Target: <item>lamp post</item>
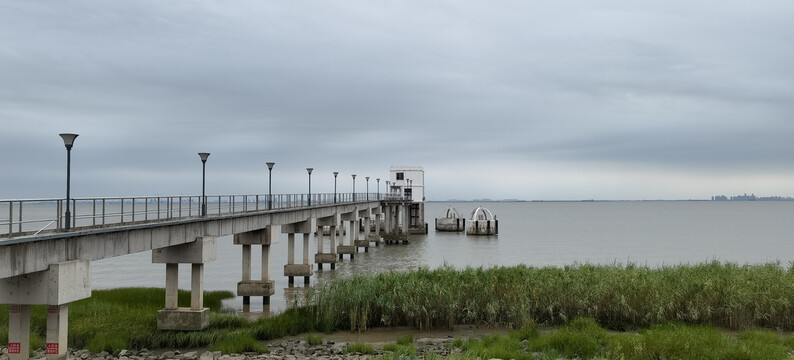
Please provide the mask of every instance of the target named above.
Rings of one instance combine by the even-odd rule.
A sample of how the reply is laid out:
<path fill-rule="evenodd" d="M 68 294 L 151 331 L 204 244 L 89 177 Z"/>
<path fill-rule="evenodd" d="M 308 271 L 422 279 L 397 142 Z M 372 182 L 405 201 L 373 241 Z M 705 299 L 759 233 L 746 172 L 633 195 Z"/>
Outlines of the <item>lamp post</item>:
<path fill-rule="evenodd" d="M 381 195 L 380 197 L 379 186 L 380 178 L 376 178 L 377 186 L 377 200 L 380 200 Z"/>
<path fill-rule="evenodd" d="M 365 177 L 366 183 L 366 200 L 369 201 L 369 197 L 368 182 L 370 177 L 368 176 Z"/>
<path fill-rule="evenodd" d="M 265 164 L 267 164 L 269 172 L 268 189 L 268 210 L 272 210 L 272 169 L 275 163 L 273 162 L 268 162 Z"/>
<path fill-rule="evenodd" d="M 64 142 L 67 152 L 67 180 L 66 199 L 65 222 L 65 229 L 70 231 L 71 225 L 70 196 L 70 153 L 73 146 L 74 141 L 79 134 L 63 133 L 59 134 L 62 138 Z"/>
<path fill-rule="evenodd" d="M 205 193 L 205 186 L 206 162 L 208 157 L 211 153 L 198 153 L 202 162 L 202 190 L 201 213 L 202 217 L 206 216 L 207 208 L 207 201 Z"/>
<path fill-rule="evenodd" d="M 355 184 L 355 182 L 356 174 L 352 174 L 353 186 L 353 201 L 356 201 Z"/>
<path fill-rule="evenodd" d="M 387 188 L 387 193 L 386 191 L 387 200 L 388 200 L 391 193 L 390 182 L 391 181 L 387 180 L 385 181 Z"/>
<path fill-rule="evenodd" d="M 334 177 L 334 203 L 338 202 L 337 201 L 337 177 L 339 172 L 338 171 L 334 171 L 333 173 Z"/>
<path fill-rule="evenodd" d="M 306 169 L 308 173 L 308 206 L 311 206 L 311 176 L 313 169 L 314 168 L 306 168 Z"/>

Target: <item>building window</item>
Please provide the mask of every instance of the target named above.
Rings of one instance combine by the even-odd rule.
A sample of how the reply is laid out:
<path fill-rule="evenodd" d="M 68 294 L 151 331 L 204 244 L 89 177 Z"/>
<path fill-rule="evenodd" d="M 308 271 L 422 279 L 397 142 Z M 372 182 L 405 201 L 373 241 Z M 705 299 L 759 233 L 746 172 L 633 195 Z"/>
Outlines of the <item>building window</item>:
<path fill-rule="evenodd" d="M 396 175 L 396 180 L 404 180 L 404 173 L 402 172 L 397 172 Z"/>
<path fill-rule="evenodd" d="M 412 199 L 412 190 L 411 188 L 407 188 L 403 190 L 406 197 Z"/>

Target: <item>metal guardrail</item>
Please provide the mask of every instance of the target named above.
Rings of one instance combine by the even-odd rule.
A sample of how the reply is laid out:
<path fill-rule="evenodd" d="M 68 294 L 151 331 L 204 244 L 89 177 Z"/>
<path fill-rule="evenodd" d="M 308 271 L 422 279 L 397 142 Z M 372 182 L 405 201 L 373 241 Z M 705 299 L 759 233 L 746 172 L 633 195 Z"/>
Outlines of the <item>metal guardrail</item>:
<path fill-rule="evenodd" d="M 72 230 L 96 228 L 147 222 L 165 221 L 201 217 L 201 195 L 180 195 L 178 196 L 148 196 L 93 198 L 75 198 L 70 200 Z M 292 209 L 311 206 L 379 200 L 394 199 L 391 194 L 368 193 L 321 193 L 317 194 L 275 194 L 271 197 L 267 195 L 207 195 L 207 216 L 274 210 Z M 16 199 L 12 200 L 0 200 L 0 239 L 52 232 L 65 231 L 65 199 Z"/>

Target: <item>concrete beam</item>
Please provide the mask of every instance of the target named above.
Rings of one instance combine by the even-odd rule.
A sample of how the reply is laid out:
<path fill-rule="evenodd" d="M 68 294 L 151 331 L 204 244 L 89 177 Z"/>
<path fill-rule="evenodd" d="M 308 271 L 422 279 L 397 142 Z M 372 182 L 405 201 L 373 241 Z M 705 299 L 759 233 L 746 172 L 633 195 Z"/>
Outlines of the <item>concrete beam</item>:
<path fill-rule="evenodd" d="M 91 273 L 89 260 L 76 260 L 49 265 L 49 270 L 36 272 L 7 278 L 0 279 L 0 303 L 5 304 L 30 305 L 60 305 L 87 298 L 91 296 Z"/>
<path fill-rule="evenodd" d="M 266 228 L 235 234 L 233 242 L 236 245 L 269 245 L 278 243 L 280 228 L 278 225 L 268 225 Z"/>
<path fill-rule="evenodd" d="M 152 263 L 189 263 L 193 264 L 204 263 L 216 260 L 217 254 L 216 241 L 215 237 L 208 236 L 196 237 L 195 242 L 178 245 L 160 249 L 156 249 L 152 251 Z"/>
<path fill-rule="evenodd" d="M 358 209 L 356 208 L 352 208 L 354 209 L 350 209 L 350 211 L 340 213 L 340 220 L 343 221 L 354 221 L 358 219 Z"/>
<path fill-rule="evenodd" d="M 319 218 L 316 219 L 317 225 L 318 226 L 338 226 L 341 220 L 340 219 L 340 215 L 337 213 L 335 213 L 331 216 Z"/>
<path fill-rule="evenodd" d="M 308 234 L 316 231 L 316 218 L 309 218 L 298 222 L 287 224 L 281 225 L 281 232 L 285 234 L 296 233 Z"/>

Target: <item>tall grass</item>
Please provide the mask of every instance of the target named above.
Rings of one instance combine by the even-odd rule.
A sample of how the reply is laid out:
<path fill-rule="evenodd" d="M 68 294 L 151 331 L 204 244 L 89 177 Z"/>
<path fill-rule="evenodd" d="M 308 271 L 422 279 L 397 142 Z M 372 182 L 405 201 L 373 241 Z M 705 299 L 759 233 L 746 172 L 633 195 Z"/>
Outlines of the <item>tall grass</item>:
<path fill-rule="evenodd" d="M 748 265 L 712 262 L 693 266 L 672 266 L 657 268 L 638 266 L 575 265 L 562 268 L 553 267 L 535 268 L 526 266 L 458 269 L 443 267 L 433 270 L 421 269 L 405 273 L 386 273 L 373 276 L 359 276 L 327 284 L 311 295 L 315 320 L 326 330 L 335 328 L 361 330 L 374 326 L 410 325 L 420 329 L 448 328 L 455 324 L 504 324 L 518 328 L 533 322 L 552 325 L 563 324 L 577 317 L 590 317 L 608 329 L 625 330 L 642 328 L 666 322 L 677 322 L 689 324 L 706 324 L 733 329 L 764 328 L 794 330 L 794 269 L 785 269 L 778 264 Z"/>
<path fill-rule="evenodd" d="M 601 327 L 618 330 L 640 329 L 666 323 L 715 326 L 736 329 L 765 328 L 792 331 L 794 327 L 794 270 L 777 264 L 757 265 L 740 265 L 714 262 L 700 265 L 662 267 L 577 265 L 560 268 L 504 267 L 455 269 L 448 266 L 433 270 L 421 269 L 405 273 L 386 273 L 373 276 L 359 276 L 323 285 L 309 293 L 306 303 L 276 316 L 251 322 L 233 315 L 218 313 L 222 299 L 233 295 L 228 292 L 207 292 L 204 303 L 213 310 L 208 330 L 194 332 L 162 331 L 156 330 L 156 312 L 164 306 L 164 289 L 122 289 L 94 291 L 91 298 L 73 303 L 70 307 L 69 342 L 72 347 L 95 351 L 137 348 L 201 347 L 223 342 L 226 352 L 235 347 L 251 347 L 254 342 L 313 332 L 330 332 L 336 330 L 365 330 L 371 327 L 409 325 L 422 330 L 451 327 L 456 324 L 508 325 L 517 328 L 538 324 L 563 325 L 578 317 L 592 318 Z M 35 339 L 44 337 L 46 328 L 46 309 L 42 306 L 33 306 L 31 328 Z M 0 305 L 0 345 L 7 342 L 8 306 Z M 180 306 L 189 306 L 190 292 L 179 292 Z M 526 329 L 522 336 L 526 339 L 537 335 Z M 634 338 L 616 339 L 631 345 Z M 789 338 L 783 346 L 792 347 L 794 339 Z M 565 327 L 565 331 L 576 332 L 578 328 Z M 593 342 L 603 345 L 603 338 L 596 338 Z"/>

